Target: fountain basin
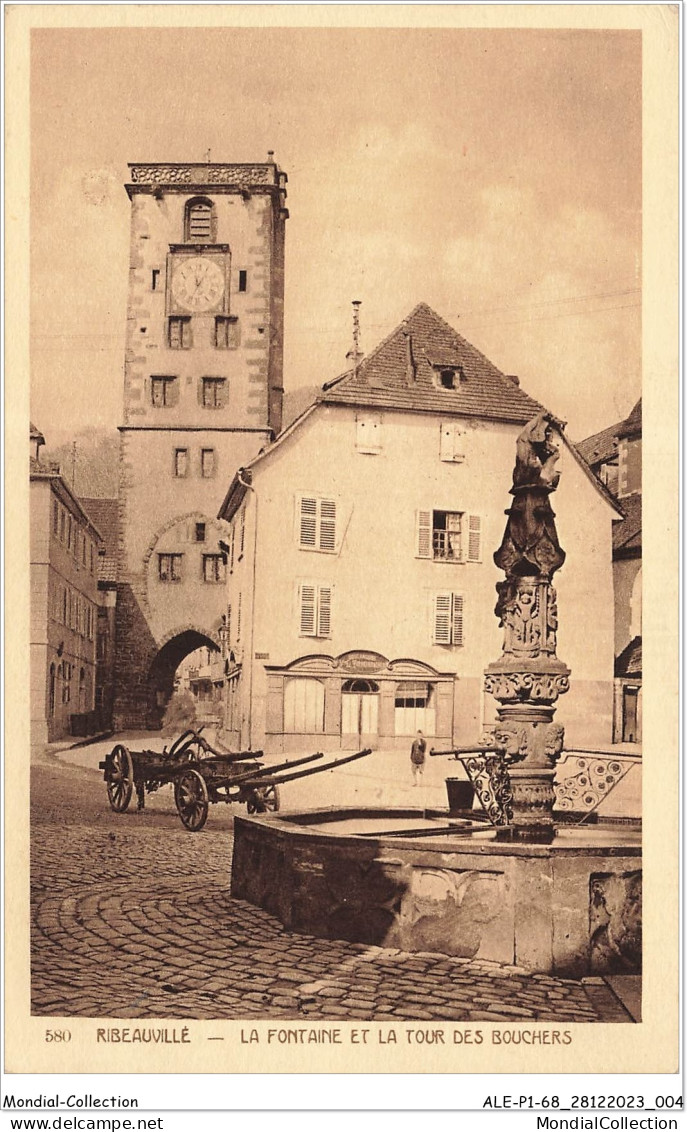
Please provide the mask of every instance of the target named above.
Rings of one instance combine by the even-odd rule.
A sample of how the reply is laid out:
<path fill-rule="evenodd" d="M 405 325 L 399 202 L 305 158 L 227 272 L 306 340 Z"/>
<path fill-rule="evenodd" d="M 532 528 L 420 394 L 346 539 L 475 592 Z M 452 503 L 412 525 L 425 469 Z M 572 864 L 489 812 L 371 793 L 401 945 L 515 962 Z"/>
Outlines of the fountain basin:
<path fill-rule="evenodd" d="M 433 952 L 518 965 L 533 971 L 573 976 L 639 971 L 641 962 L 641 845 L 638 827 L 563 827 L 551 845 L 496 842 L 495 829 L 476 816 L 452 817 L 447 811 L 416 808 L 385 809 L 333 807 L 236 819 L 231 885 L 232 896 L 252 902 L 273 914 L 290 930 L 413 952 Z"/>

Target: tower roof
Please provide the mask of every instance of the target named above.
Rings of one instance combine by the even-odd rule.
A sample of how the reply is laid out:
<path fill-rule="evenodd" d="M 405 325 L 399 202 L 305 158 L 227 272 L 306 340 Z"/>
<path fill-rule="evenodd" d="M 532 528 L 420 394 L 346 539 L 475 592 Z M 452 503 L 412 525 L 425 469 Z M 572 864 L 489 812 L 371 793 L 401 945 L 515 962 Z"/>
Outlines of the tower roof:
<path fill-rule="evenodd" d="M 524 424 L 542 410 L 542 406 L 521 390 L 514 379 L 504 374 L 425 303 L 420 303 L 389 336 L 355 367 L 325 385 L 322 400 L 327 403 L 342 403 L 444 414 L 448 413 Z M 442 386 L 441 371 L 452 376 L 452 387 Z"/>

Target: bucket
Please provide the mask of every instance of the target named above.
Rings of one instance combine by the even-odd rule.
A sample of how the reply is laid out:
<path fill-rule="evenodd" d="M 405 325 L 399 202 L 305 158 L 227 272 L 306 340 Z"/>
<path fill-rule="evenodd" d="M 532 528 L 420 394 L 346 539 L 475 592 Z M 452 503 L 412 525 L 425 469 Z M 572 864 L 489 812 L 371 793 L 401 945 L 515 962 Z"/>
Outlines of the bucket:
<path fill-rule="evenodd" d="M 448 797 L 449 815 L 453 816 L 464 813 L 472 809 L 475 791 L 471 782 L 467 780 L 455 778 L 446 778 L 446 784 Z"/>

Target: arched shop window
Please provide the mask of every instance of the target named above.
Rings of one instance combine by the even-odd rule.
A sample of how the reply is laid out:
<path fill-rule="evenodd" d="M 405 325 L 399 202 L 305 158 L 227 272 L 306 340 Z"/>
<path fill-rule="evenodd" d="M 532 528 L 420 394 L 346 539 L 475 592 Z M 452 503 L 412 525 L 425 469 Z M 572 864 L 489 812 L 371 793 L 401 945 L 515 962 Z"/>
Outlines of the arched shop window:
<path fill-rule="evenodd" d="M 284 690 L 284 733 L 312 734 L 324 732 L 324 685 L 318 680 L 310 678 L 293 678 L 285 679 Z"/>
<path fill-rule="evenodd" d="M 419 730 L 430 736 L 435 734 L 436 719 L 435 702 L 435 686 L 425 681 L 405 681 L 397 684 L 395 696 L 395 735 L 413 735 Z"/>

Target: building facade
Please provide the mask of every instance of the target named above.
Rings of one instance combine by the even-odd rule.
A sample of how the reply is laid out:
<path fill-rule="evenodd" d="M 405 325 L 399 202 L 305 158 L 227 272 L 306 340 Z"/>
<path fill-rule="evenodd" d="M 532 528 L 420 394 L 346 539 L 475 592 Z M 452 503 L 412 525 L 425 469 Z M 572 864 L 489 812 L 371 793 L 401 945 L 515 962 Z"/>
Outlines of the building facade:
<path fill-rule="evenodd" d="M 594 471 L 618 499 L 623 517 L 613 524 L 613 567 L 615 622 L 615 678 L 614 741 L 640 743 L 642 736 L 642 407 L 640 398 L 626 419 L 580 443 L 579 450 Z"/>
<path fill-rule="evenodd" d="M 286 751 L 369 747 L 406 749 L 419 729 L 438 747 L 476 741 L 496 710 L 483 691 L 483 668 L 500 654 L 502 635 L 493 613 L 499 572 L 491 559 L 502 538 L 517 434 L 542 408 L 422 303 L 389 338 L 345 375 L 324 387 L 321 397 L 272 445 L 235 475 L 219 514 L 226 523 L 228 660 L 225 738 L 231 747 Z M 571 446 L 561 443 L 561 483 L 556 496 L 559 535 L 569 557 L 559 576 L 559 653 L 573 670 L 572 690 L 557 711 L 573 742 L 611 741 L 613 689 L 613 617 L 611 559 L 612 500 Z M 580 629 L 581 612 L 595 630 L 594 649 Z"/>
<path fill-rule="evenodd" d="M 102 732 L 112 729 L 113 719 L 116 643 L 116 606 L 117 588 L 116 581 L 118 537 L 118 503 L 116 499 L 83 497 L 82 503 L 100 531 L 103 540 L 98 558 L 97 575 L 98 604 L 96 638 L 96 667 L 95 710 L 97 714 L 97 729 Z"/>
<path fill-rule="evenodd" d="M 101 538 L 99 531 L 55 465 L 40 463 L 39 454 L 44 438 L 31 425 L 30 497 L 31 739 L 34 744 L 50 742 L 69 734 L 86 733 L 86 717 L 95 709 L 97 596 L 97 564 Z"/>
<path fill-rule="evenodd" d="M 282 399 L 283 307 L 286 178 L 269 154 L 265 164 L 147 164 L 130 166 L 131 238 L 124 390 L 124 422 L 121 426 L 114 727 L 159 726 L 179 661 L 200 646 L 217 647 L 224 604 L 225 567 L 218 543 L 224 527 L 215 517 L 228 482 L 237 468 L 250 460 L 280 430 Z"/>

